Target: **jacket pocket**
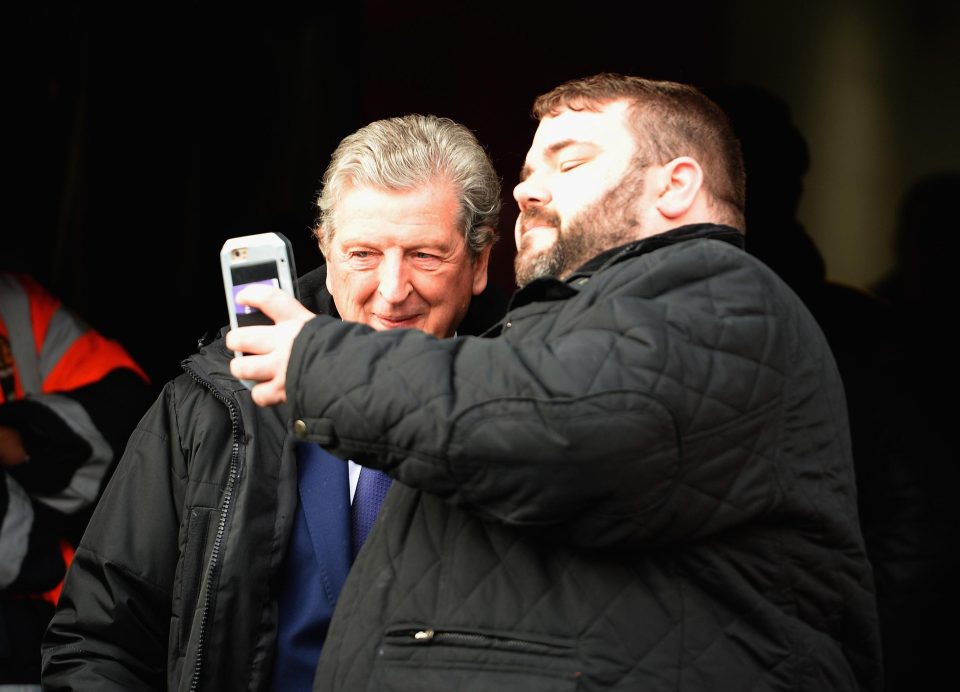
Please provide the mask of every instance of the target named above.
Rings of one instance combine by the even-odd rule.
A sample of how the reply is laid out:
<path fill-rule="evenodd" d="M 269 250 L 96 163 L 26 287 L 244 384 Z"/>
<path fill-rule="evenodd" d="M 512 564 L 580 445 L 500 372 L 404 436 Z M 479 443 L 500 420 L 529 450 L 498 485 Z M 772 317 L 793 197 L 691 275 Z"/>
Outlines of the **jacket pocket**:
<path fill-rule="evenodd" d="M 516 633 L 499 633 L 427 628 L 411 626 L 391 628 L 381 640 L 368 689 L 389 692 L 403 692 L 411 690 L 461 690 L 467 692 L 495 690 L 499 692 L 574 692 L 581 676 L 581 668 L 575 646 L 567 640 L 528 636 Z"/>
<path fill-rule="evenodd" d="M 178 597 L 173 609 L 175 618 L 180 622 L 175 622 L 177 637 L 175 649 L 182 656 L 187 643 L 200 592 L 206 560 L 206 546 L 212 518 L 216 512 L 215 508 L 199 507 L 191 507 L 187 524 L 184 546 L 181 552 Z"/>

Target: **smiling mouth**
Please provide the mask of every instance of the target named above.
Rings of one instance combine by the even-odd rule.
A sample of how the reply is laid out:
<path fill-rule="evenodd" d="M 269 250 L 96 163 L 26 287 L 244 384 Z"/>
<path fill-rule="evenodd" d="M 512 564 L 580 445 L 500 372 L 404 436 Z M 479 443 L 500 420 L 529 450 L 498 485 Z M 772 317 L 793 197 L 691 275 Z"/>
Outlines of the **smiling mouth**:
<path fill-rule="evenodd" d="M 376 315 L 377 320 L 384 326 L 389 329 L 398 328 L 402 328 L 410 326 L 416 323 L 419 319 L 419 315 L 416 314 L 412 315 L 403 315 L 390 317 L 383 315 Z"/>

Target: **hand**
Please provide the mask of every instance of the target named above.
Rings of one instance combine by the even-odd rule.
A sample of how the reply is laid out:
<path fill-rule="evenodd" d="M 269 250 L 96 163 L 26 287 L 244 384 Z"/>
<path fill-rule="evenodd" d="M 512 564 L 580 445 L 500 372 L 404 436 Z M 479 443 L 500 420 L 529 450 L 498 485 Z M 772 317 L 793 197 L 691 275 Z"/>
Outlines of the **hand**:
<path fill-rule="evenodd" d="M 28 455 L 23 445 L 21 435 L 16 429 L 4 426 L 0 426 L 0 467 L 13 467 L 27 460 Z"/>
<path fill-rule="evenodd" d="M 230 372 L 239 379 L 259 382 L 251 390 L 253 401 L 261 407 L 286 402 L 285 384 L 287 368 L 294 340 L 304 324 L 315 316 L 288 293 L 272 287 L 261 285 L 253 285 L 246 288 L 237 295 L 237 303 L 258 308 L 276 323 L 270 326 L 250 326 L 231 330 L 226 337 L 226 345 L 229 349 L 245 353 L 243 357 L 234 358 L 230 364 Z"/>

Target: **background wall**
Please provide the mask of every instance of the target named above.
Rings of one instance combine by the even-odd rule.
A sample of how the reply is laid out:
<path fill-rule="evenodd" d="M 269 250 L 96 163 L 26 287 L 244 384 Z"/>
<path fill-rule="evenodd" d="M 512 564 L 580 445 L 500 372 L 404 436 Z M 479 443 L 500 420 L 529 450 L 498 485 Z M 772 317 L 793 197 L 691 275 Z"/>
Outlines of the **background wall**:
<path fill-rule="evenodd" d="M 309 235 L 318 180 L 338 140 L 373 119 L 416 111 L 449 116 L 471 127 L 487 147 L 503 179 L 505 205 L 492 277 L 505 291 L 512 288 L 512 229 L 516 208 L 510 194 L 535 125 L 527 114 L 533 97 L 566 79 L 606 70 L 691 82 L 705 88 L 748 82 L 762 85 L 785 99 L 809 144 L 812 160 L 800 216 L 824 254 L 830 276 L 867 287 L 892 266 L 892 234 L 899 195 L 922 174 L 960 166 L 960 76 L 960 5 L 944 0 L 923 3 L 814 0 L 802 3 L 726 0 L 715 2 L 633 3 L 627 11 L 602 1 L 555 6 L 518 2 L 451 3 L 434 0 L 410 4 L 368 0 L 338 7 L 283 13 L 87 9 L 43 3 L 8 19 L 9 79 L 6 98 L 15 121 L 8 134 L 12 174 L 0 259 L 3 267 L 29 270 L 102 331 L 123 341 L 159 383 L 174 375 L 201 333 L 226 321 L 216 254 L 229 236 L 276 230 L 293 239 L 301 273 L 321 262 Z"/>
<path fill-rule="evenodd" d="M 733 53 L 725 78 L 762 85 L 784 98 L 790 104 L 797 125 L 807 139 L 812 159 L 799 215 L 826 258 L 829 276 L 865 287 L 875 282 L 894 264 L 892 235 L 899 198 L 912 183 L 931 172 L 960 169 L 960 2 L 917 3 L 862 0 L 812 0 L 796 3 L 738 0 L 727 10 L 737 18 L 733 23 Z"/>

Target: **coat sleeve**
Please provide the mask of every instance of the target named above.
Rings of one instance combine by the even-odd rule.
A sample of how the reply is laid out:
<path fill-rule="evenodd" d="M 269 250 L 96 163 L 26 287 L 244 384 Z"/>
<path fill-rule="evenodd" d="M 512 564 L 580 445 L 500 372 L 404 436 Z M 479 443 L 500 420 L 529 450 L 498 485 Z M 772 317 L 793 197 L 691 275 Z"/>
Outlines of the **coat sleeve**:
<path fill-rule="evenodd" d="M 171 595 L 178 556 L 178 532 L 186 469 L 180 443 L 175 383 L 171 383 L 138 425 L 81 542 L 68 574 L 57 610 L 43 641 L 43 686 L 50 690 L 158 690 L 165 689 L 168 635 L 171 612 Z"/>
<path fill-rule="evenodd" d="M 768 460 L 755 450 L 763 449 L 783 387 L 782 336 L 769 295 L 756 266 L 698 246 L 680 262 L 654 261 L 608 290 L 571 298 L 559 311 L 533 318 L 514 315 L 517 336 L 439 340 L 415 331 L 379 332 L 320 316 L 306 325 L 295 343 L 287 375 L 288 401 L 306 436 L 345 458 L 386 470 L 403 483 L 441 496 L 489 520 L 554 532 L 560 539 L 591 547 L 636 542 L 667 543 L 721 530 L 763 510 L 777 493 Z"/>

